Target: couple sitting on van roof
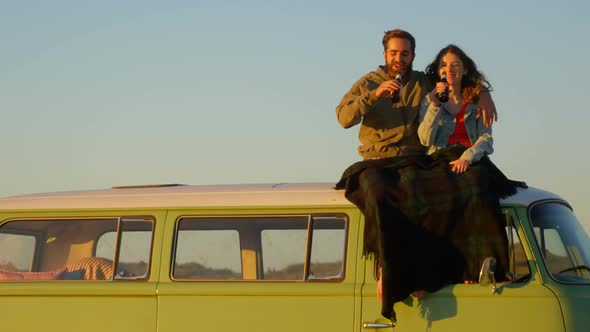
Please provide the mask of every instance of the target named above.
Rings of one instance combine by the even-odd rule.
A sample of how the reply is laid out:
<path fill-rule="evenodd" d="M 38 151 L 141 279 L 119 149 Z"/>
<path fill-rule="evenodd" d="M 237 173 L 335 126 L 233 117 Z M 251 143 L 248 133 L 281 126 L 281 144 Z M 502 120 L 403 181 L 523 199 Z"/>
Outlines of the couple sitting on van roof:
<path fill-rule="evenodd" d="M 477 280 L 480 265 L 486 255 L 495 257 L 499 264 L 496 274 L 498 280 L 505 279 L 505 268 L 508 262 L 506 235 L 501 220 L 499 198 L 514 194 L 517 187 L 525 184 L 508 180 L 486 156 L 492 153 L 491 124 L 496 113 L 489 91 L 482 88 L 482 84 L 489 85 L 472 60 L 458 47 L 450 45 L 442 50 L 424 72 L 414 71 L 411 66 L 415 56 L 415 39 L 408 32 L 397 29 L 385 33 L 383 40 L 385 65 L 361 78 L 342 99 L 337 108 L 338 121 L 346 129 L 361 122 L 359 137 L 362 144 L 358 149 L 364 161 L 353 164 L 344 173 L 336 188 L 346 190 L 345 196 L 360 208 L 365 217 L 364 254 L 378 257 L 382 270 L 382 315 L 395 321 L 394 303 L 402 300 L 415 291 L 435 291 L 448 284 Z M 447 89 L 449 100 L 443 103 L 438 96 Z M 484 116 L 477 116 L 478 102 Z M 448 83 L 438 81 L 444 73 Z M 399 74 L 403 77 L 399 81 L 394 78 Z"/>

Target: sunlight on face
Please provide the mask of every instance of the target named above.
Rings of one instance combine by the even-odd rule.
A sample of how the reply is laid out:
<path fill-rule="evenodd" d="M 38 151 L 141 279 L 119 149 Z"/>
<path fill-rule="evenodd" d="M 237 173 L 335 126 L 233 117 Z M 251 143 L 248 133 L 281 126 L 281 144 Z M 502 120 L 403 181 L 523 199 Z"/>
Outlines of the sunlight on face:
<path fill-rule="evenodd" d="M 447 80 L 449 84 L 460 83 L 462 78 L 465 73 L 463 62 L 461 60 L 458 56 L 452 53 L 446 53 L 442 58 L 439 64 L 439 76 L 443 76 L 441 75 L 445 72 L 447 76 Z"/>
<path fill-rule="evenodd" d="M 387 68 L 390 73 L 395 73 L 399 72 L 405 75 L 411 70 L 414 57 L 415 56 L 412 50 L 410 41 L 406 39 L 396 38 L 391 38 L 387 43 L 387 48 L 384 52 L 384 57 Z"/>

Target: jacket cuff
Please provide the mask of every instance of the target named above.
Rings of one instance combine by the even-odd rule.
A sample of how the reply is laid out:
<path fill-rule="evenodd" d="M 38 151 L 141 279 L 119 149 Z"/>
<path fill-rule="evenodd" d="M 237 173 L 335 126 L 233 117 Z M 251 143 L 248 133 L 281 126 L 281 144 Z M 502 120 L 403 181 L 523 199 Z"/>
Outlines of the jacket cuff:
<path fill-rule="evenodd" d="M 467 160 L 468 161 L 472 164 L 474 159 L 475 159 L 475 155 L 474 151 L 470 148 L 465 151 L 464 152 L 459 159 Z"/>

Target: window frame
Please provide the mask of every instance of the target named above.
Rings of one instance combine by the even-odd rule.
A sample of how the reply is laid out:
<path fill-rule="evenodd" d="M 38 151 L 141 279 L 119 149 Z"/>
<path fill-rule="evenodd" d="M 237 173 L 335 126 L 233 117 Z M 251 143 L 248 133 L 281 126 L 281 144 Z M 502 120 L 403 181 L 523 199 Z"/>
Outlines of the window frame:
<path fill-rule="evenodd" d="M 153 257 L 154 243 L 157 221 L 155 216 L 151 215 L 102 215 L 94 216 L 90 215 L 74 216 L 54 216 L 45 217 L 20 217 L 10 218 L 0 221 L 0 229 L 10 222 L 22 222 L 65 221 L 104 220 L 116 220 L 117 224 L 116 230 L 115 249 L 113 260 L 113 278 L 105 280 L 100 280 L 100 282 L 125 281 L 144 281 L 150 279 Z M 116 273 L 118 266 L 118 261 L 120 249 L 121 237 L 121 229 L 122 221 L 127 219 L 143 219 L 152 223 L 152 231 L 148 265 L 148 269 L 144 277 L 140 278 L 118 278 Z M 34 235 L 36 242 L 33 260 L 32 270 L 37 270 L 39 267 L 39 252 L 41 245 L 40 237 L 45 232 L 26 232 L 21 232 L 26 235 L 30 233 Z M 93 257 L 96 257 L 98 239 L 109 231 L 97 233 L 96 240 L 92 248 Z M 53 282 L 76 281 L 92 282 L 97 280 L 38 280 L 42 282 Z M 17 279 L 12 282 L 20 282 Z"/>
<path fill-rule="evenodd" d="M 29 271 L 38 268 L 39 263 L 38 256 L 39 251 L 41 247 L 41 238 L 44 232 L 39 232 L 29 231 L 31 232 L 23 231 L 17 231 L 15 232 L 7 232 L 2 234 L 18 235 L 27 236 L 32 236 L 35 241 L 33 251 L 33 258 L 29 267 Z M 7 223 L 13 220 L 6 220 L 1 222 L 0 223 L 0 229 Z"/>
<path fill-rule="evenodd" d="M 538 240 L 536 234 L 537 229 L 543 230 L 535 227 L 532 218 L 532 213 L 533 209 L 540 205 L 553 204 L 560 205 L 570 210 L 578 224 L 580 222 L 575 215 L 572 207 L 567 201 L 556 199 L 546 199 L 532 203 L 527 209 L 526 215 L 532 238 L 529 242 L 534 246 L 536 246 L 542 267 L 549 279 L 559 284 L 570 285 L 581 285 L 588 286 L 589 282 L 577 282 L 558 279 L 551 270 L 550 266 L 545 256 L 544 250 L 545 244 Z M 572 258 L 570 252 L 566 250 L 570 261 Z M 561 234 L 558 232 L 559 236 L 561 240 Z M 565 244 L 562 239 L 562 244 Z"/>
<path fill-rule="evenodd" d="M 513 207 L 502 207 L 502 213 L 505 223 L 505 229 L 507 230 L 508 249 L 509 259 L 509 267 L 507 272 L 512 283 L 525 284 L 531 281 L 533 277 L 534 270 L 531 264 L 532 259 L 527 255 L 527 249 L 525 248 L 526 240 L 526 235 L 522 229 L 521 221 L 515 208 Z M 514 235 L 518 238 L 528 269 L 528 275 L 525 274 L 520 276 L 516 275 L 517 263 L 516 258 L 515 239 Z M 508 232 L 509 229 L 512 232 Z"/>
<path fill-rule="evenodd" d="M 345 213 L 339 212 L 331 213 L 324 212 L 320 213 L 304 213 L 282 214 L 208 214 L 204 215 L 192 214 L 183 214 L 175 217 L 171 256 L 169 269 L 169 278 L 174 282 L 262 282 L 271 283 L 275 282 L 282 283 L 288 282 L 307 283 L 340 283 L 344 281 L 346 277 L 347 260 L 350 226 L 350 217 Z M 260 273 L 259 269 L 263 268 L 262 263 L 262 242 L 260 239 L 256 254 L 256 264 L 255 268 L 257 272 L 256 279 L 243 279 L 244 261 L 242 254 L 244 249 L 240 239 L 240 231 L 238 230 L 238 237 L 240 244 L 240 261 L 242 268 L 242 279 L 200 279 L 178 278 L 174 276 L 174 269 L 178 247 L 178 234 L 180 222 L 187 219 L 232 219 L 235 221 L 242 219 L 251 219 L 260 218 L 264 219 L 279 218 L 296 218 L 299 217 L 307 218 L 306 235 L 306 246 L 303 279 L 291 279 L 287 280 L 273 279 L 260 279 Z M 339 279 L 319 279 L 309 278 L 313 240 L 313 225 L 315 217 L 330 217 L 344 221 L 344 233 L 342 259 L 342 270 Z M 259 229 L 258 234 L 261 234 L 263 229 Z"/>
<path fill-rule="evenodd" d="M 130 281 L 141 280 L 148 280 L 151 274 L 152 260 L 156 227 L 156 219 L 154 216 L 144 215 L 135 215 L 129 216 L 124 216 L 116 217 L 117 221 L 115 244 L 115 250 L 113 260 L 113 277 L 112 281 L 117 280 L 126 280 Z M 150 247 L 148 255 L 147 269 L 146 274 L 142 277 L 132 277 L 118 276 L 117 274 L 120 255 L 122 237 L 121 235 L 123 231 L 121 228 L 124 221 L 134 220 L 132 219 L 140 219 L 144 221 L 148 221 L 152 223 L 152 226 L 150 242 Z M 101 237 L 110 232 L 108 231 L 104 231 L 98 236 L 93 248 L 94 254 L 96 257 L 98 243 Z"/>

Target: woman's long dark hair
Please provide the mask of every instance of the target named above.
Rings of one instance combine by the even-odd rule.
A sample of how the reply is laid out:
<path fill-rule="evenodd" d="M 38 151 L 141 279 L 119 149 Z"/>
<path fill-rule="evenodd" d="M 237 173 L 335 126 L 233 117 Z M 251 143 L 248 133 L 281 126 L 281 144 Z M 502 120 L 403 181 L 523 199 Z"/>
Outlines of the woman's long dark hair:
<path fill-rule="evenodd" d="M 479 94 L 483 85 L 488 91 L 492 91 L 492 86 L 482 73 L 478 70 L 474 61 L 462 50 L 456 45 L 451 44 L 440 50 L 434 61 L 426 67 L 425 72 L 427 76 L 431 81 L 434 84 L 440 80 L 439 73 L 439 65 L 443 57 L 448 53 L 455 54 L 462 62 L 466 72 L 463 76 L 461 82 L 461 90 L 464 100 L 468 103 L 479 103 Z"/>

